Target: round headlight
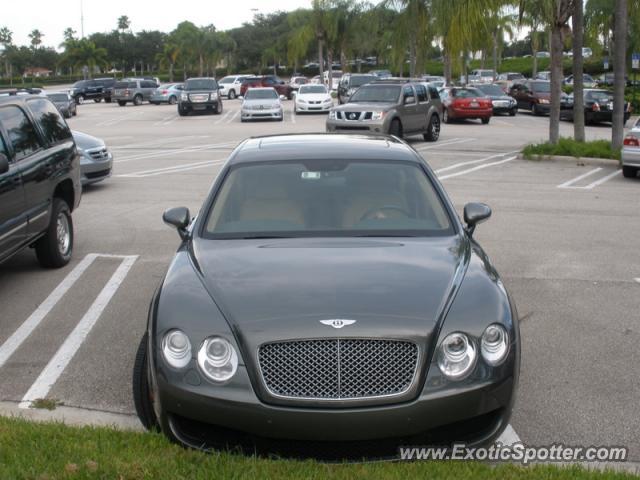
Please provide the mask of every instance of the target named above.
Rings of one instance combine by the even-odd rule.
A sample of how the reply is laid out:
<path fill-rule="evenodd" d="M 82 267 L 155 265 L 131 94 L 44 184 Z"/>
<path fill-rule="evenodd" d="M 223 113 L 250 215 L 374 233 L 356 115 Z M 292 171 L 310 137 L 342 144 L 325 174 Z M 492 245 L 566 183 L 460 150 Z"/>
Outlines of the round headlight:
<path fill-rule="evenodd" d="M 232 344 L 225 339 L 220 337 L 209 337 L 203 343 L 198 354 L 198 364 L 203 373 L 211 380 L 215 382 L 223 382 L 228 380 L 235 374 L 238 364 L 238 356 Z"/>
<path fill-rule="evenodd" d="M 443 374 L 447 377 L 453 380 L 460 380 L 466 377 L 472 370 L 475 365 L 477 358 L 477 354 L 476 347 L 464 333 L 456 332 L 447 336 L 441 343 L 438 353 L 438 365 Z"/>
<path fill-rule="evenodd" d="M 188 365 L 191 359 L 191 347 L 189 339 L 181 330 L 171 330 L 165 334 L 162 343 L 162 349 L 163 355 L 168 364 L 175 368 L 183 368 Z"/>
<path fill-rule="evenodd" d="M 482 336 L 481 343 L 481 353 L 483 358 L 489 365 L 496 366 L 503 362 L 507 355 L 509 348 L 508 332 L 501 326 L 497 324 L 491 324 L 485 331 Z"/>

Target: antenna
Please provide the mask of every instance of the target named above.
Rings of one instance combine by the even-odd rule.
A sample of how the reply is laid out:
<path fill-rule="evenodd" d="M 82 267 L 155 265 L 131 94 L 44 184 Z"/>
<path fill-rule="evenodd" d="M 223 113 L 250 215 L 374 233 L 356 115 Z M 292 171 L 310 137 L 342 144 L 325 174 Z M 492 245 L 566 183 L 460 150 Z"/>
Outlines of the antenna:
<path fill-rule="evenodd" d="M 80 4 L 81 22 L 81 38 L 84 38 L 84 24 L 83 5 L 83 0 L 80 0 Z"/>

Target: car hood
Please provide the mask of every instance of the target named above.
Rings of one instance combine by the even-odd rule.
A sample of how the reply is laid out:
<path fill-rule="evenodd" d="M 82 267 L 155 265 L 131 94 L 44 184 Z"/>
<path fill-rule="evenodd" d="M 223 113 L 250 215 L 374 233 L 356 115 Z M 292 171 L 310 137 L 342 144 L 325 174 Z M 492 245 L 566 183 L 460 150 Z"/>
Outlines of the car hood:
<path fill-rule="evenodd" d="M 73 138 L 77 146 L 82 149 L 85 150 L 93 148 L 104 147 L 105 145 L 104 141 L 90 135 L 76 131 L 72 131 Z"/>
<path fill-rule="evenodd" d="M 272 98 L 270 99 L 246 99 L 244 100 L 242 105 L 243 107 L 248 106 L 259 106 L 261 105 L 270 108 L 272 104 L 279 103 L 279 99 L 277 98 Z"/>
<path fill-rule="evenodd" d="M 366 111 L 385 111 L 390 110 L 396 107 L 396 104 L 391 102 L 371 102 L 369 103 L 347 103 L 340 106 L 335 107 L 335 111 L 351 111 L 355 112 Z"/>
<path fill-rule="evenodd" d="M 466 257 L 467 241 L 460 236 L 430 238 L 375 239 L 359 238 L 244 240 L 217 240 L 195 239 L 193 243 L 193 257 L 200 270 L 204 285 L 244 345 L 254 352 L 261 343 L 277 340 L 332 337 L 338 336 L 400 338 L 428 341 L 457 282 Z M 338 330 L 319 322 L 328 319 L 346 319 L 357 320 L 354 325 Z"/>
<path fill-rule="evenodd" d="M 326 94 L 299 94 L 297 98 L 301 100 L 308 101 L 322 101 L 331 100 L 331 96 Z"/>

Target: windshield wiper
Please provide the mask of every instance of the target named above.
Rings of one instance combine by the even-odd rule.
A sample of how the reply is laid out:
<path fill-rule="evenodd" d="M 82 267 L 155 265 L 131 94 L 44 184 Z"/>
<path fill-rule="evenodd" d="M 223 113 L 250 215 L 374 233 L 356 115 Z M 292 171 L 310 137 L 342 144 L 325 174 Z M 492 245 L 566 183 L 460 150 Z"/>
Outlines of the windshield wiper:
<path fill-rule="evenodd" d="M 391 237 L 395 237 L 399 238 L 406 237 L 406 238 L 411 237 L 417 237 L 417 235 L 405 234 L 383 233 L 385 234 L 377 233 L 374 233 L 370 234 L 362 234 L 354 235 L 354 237 L 367 237 L 372 238 L 376 237 L 378 238 Z"/>
<path fill-rule="evenodd" d="M 293 238 L 293 237 L 286 235 L 246 235 L 248 236 L 236 237 L 238 239 L 276 239 Z"/>

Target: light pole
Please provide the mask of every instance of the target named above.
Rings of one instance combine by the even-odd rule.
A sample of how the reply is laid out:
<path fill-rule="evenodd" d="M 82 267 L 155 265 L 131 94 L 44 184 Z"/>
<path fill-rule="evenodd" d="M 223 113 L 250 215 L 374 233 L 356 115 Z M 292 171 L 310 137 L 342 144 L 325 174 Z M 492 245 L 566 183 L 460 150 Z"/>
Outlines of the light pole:
<path fill-rule="evenodd" d="M 80 6 L 81 24 L 81 38 L 84 38 L 84 24 L 83 5 L 83 0 L 80 0 Z"/>

